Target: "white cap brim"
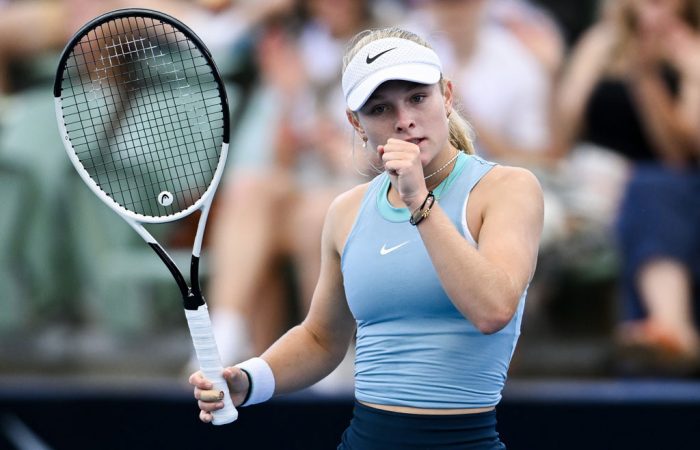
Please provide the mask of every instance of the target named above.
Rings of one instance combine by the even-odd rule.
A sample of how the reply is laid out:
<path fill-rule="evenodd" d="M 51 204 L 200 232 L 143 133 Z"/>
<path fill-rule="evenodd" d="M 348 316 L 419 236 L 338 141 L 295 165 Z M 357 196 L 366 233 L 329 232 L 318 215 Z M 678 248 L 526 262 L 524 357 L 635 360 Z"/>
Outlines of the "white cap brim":
<path fill-rule="evenodd" d="M 385 82 L 393 80 L 399 80 L 431 85 L 437 83 L 441 78 L 441 72 L 436 66 L 417 63 L 409 63 L 407 64 L 397 65 L 383 68 L 367 77 L 350 92 L 346 100 L 348 108 L 352 111 L 356 111 L 360 109 L 378 87 Z"/>
<path fill-rule="evenodd" d="M 392 80 L 399 80 L 425 84 L 434 84 L 440 81 L 442 74 L 442 67 L 438 55 L 431 49 L 408 39 L 398 38 L 383 38 L 369 43 L 360 49 L 348 64 L 343 74 L 342 81 L 343 91 L 348 108 L 352 111 L 356 111 L 360 109 L 372 94 L 382 83 Z"/>

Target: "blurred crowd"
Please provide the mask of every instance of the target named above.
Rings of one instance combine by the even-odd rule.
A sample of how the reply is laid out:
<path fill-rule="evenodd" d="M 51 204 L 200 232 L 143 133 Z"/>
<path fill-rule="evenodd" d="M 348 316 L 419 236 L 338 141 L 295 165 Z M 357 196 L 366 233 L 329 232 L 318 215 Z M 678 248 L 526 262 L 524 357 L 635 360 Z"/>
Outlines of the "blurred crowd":
<path fill-rule="evenodd" d="M 209 45 L 226 82 L 232 110 L 232 154 L 210 218 L 206 240 L 206 291 L 223 362 L 228 365 L 261 352 L 291 324 L 303 318 L 314 289 L 320 265 L 320 235 L 326 208 L 337 194 L 379 173 L 373 149 L 365 148 L 348 123 L 340 86 L 341 60 L 347 40 L 362 29 L 398 25 L 426 37 L 444 62 L 444 77 L 456 81 L 458 106 L 474 129 L 478 154 L 499 163 L 527 167 L 538 176 L 545 192 L 545 226 L 538 269 L 530 289 L 521 342 L 511 370 L 527 375 L 578 374 L 660 374 L 698 376 L 700 361 L 700 167 L 700 0 L 590 0 L 583 2 L 508 0 L 198 0 L 138 1 L 138 6 L 170 13 L 191 27 Z M 125 333 L 182 326 L 173 285 L 154 256 L 100 204 L 78 183 L 61 148 L 53 114 L 51 89 L 57 56 L 69 38 L 85 22 L 103 12 L 135 4 L 127 1 L 48 0 L 0 1 L 0 286 L 0 334 L 14 335 L 60 323 Z M 189 222 L 165 228 L 163 240 L 186 253 L 195 224 Z M 574 363 L 571 349 L 583 342 L 590 347 Z"/>

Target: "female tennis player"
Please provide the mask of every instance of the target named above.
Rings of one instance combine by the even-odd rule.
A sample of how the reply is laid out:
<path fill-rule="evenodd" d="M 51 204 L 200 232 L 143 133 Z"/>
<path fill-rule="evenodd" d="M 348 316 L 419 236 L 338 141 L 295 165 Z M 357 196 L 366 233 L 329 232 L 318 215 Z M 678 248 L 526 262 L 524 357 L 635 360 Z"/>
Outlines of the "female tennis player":
<path fill-rule="evenodd" d="M 429 45 L 415 34 L 395 28 L 362 32 L 352 40 L 345 57 L 342 83 L 350 124 L 383 164 L 383 174 L 339 196 L 329 208 L 322 236 L 322 268 L 308 316 L 261 355 L 224 370 L 235 405 L 247 406 L 312 385 L 331 372 L 343 358 L 356 330 L 355 397 L 354 417 L 342 437 L 340 449 L 444 448 L 477 449 L 505 449 L 496 430 L 496 409 L 519 334 L 527 288 L 535 268 L 543 217 L 543 197 L 536 178 L 527 170 L 497 165 L 474 156 L 468 125 L 453 108 L 453 85 L 442 76 L 441 62 Z M 213 385 L 198 372 L 190 377 L 204 423 L 212 420 L 211 412 L 224 404 L 211 391 Z"/>

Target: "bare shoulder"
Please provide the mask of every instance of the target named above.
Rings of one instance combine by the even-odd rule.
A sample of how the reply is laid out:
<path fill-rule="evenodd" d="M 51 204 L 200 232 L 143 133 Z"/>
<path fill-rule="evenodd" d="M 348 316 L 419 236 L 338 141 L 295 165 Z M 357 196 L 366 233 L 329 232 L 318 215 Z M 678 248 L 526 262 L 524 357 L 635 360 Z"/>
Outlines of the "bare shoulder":
<path fill-rule="evenodd" d="M 521 242 L 537 243 L 543 226 L 544 216 L 544 202 L 542 188 L 536 176 L 530 171 L 524 168 L 498 165 L 483 177 L 475 187 L 471 194 L 467 212 L 467 219 L 470 230 L 481 245 L 486 241 L 502 241 L 506 234 L 523 237 Z"/>
<path fill-rule="evenodd" d="M 342 214 L 359 206 L 369 186 L 369 181 L 368 183 L 364 183 L 354 187 L 338 195 L 333 201 L 330 208 L 336 214 Z"/>
<path fill-rule="evenodd" d="M 607 21 L 599 21 L 583 31 L 572 47 L 571 52 L 572 56 L 582 53 L 598 52 L 603 49 L 608 49 L 614 45 L 619 35 L 619 31 L 614 23 Z"/>
<path fill-rule="evenodd" d="M 364 183 L 353 188 L 337 196 L 333 201 L 330 206 L 327 214 L 325 228 L 328 238 L 332 239 L 334 246 L 338 252 L 340 254 L 357 215 L 361 204 L 369 186 L 369 183 Z"/>
<path fill-rule="evenodd" d="M 488 173 L 482 179 L 473 190 L 470 208 L 474 208 L 467 213 L 473 215 L 469 221 L 478 230 L 478 225 L 488 217 L 494 218 L 500 217 L 507 222 L 517 217 L 519 222 L 531 222 L 535 224 L 543 222 L 544 208 L 543 192 L 539 181 L 531 171 L 520 167 L 497 165 Z"/>
<path fill-rule="evenodd" d="M 618 38 L 619 32 L 613 24 L 606 22 L 602 22 L 594 25 L 584 32 L 572 49 L 570 58 L 577 61 L 581 64 L 588 64 L 595 66 L 602 64 L 609 58 Z M 592 65 L 591 60 L 586 58 L 599 58 L 600 61 L 594 60 Z"/>
<path fill-rule="evenodd" d="M 486 175 L 477 186 L 481 194 L 487 197 L 494 196 L 500 197 L 504 195 L 510 195 L 521 194 L 532 197 L 533 199 L 542 198 L 542 189 L 538 179 L 532 172 L 524 168 L 511 166 L 497 165 Z"/>

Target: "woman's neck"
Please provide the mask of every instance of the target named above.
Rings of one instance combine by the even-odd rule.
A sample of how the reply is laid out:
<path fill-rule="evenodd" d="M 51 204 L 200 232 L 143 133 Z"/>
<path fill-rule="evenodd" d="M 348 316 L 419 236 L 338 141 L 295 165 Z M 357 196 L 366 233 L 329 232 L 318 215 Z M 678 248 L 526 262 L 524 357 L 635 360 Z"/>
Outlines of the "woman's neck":
<path fill-rule="evenodd" d="M 457 148 L 450 144 L 448 144 L 424 169 L 424 176 L 428 189 L 431 190 L 436 187 L 446 178 L 447 178 L 454 167 L 454 163 L 459 152 Z"/>

